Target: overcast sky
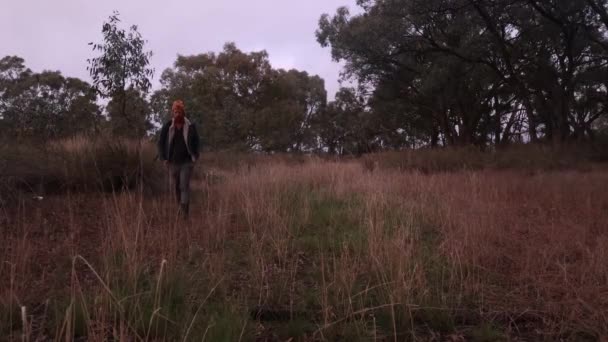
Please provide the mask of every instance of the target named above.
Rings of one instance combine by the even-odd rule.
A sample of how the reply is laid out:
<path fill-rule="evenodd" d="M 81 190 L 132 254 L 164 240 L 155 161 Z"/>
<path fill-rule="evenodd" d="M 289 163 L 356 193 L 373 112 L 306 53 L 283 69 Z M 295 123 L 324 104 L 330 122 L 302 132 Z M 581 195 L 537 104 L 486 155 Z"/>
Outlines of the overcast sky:
<path fill-rule="evenodd" d="M 86 68 L 86 59 L 94 56 L 88 43 L 101 41 L 101 25 L 114 10 L 118 10 L 125 25 L 137 24 L 154 55 L 151 62 L 156 71 L 154 83 L 156 90 L 161 72 L 173 64 L 178 54 L 189 55 L 212 51 L 220 51 L 226 42 L 233 40 L 241 50 L 248 51 L 266 49 L 275 68 L 294 68 L 318 75 L 325 79 L 328 92 L 331 99 L 339 86 L 338 81 L 341 67 L 332 61 L 329 49 L 321 48 L 314 35 L 321 13 L 334 13 L 339 6 L 348 6 L 352 11 L 356 10 L 355 0 L 176 0 L 172 1 L 148 0 L 0 0 L 0 58 L 6 55 L 17 55 L 24 58 L 28 67 L 35 71 L 50 70 L 60 70 L 64 75 L 90 80 Z"/>

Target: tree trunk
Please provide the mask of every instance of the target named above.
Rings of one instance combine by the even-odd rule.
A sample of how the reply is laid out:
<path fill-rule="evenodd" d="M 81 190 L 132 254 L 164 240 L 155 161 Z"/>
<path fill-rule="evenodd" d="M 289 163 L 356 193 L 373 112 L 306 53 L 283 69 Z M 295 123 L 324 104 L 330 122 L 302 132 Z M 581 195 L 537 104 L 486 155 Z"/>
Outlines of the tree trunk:
<path fill-rule="evenodd" d="M 501 142 L 502 128 L 502 115 L 504 114 L 499 114 L 497 109 L 496 111 L 496 115 L 497 117 L 496 122 L 494 126 L 494 144 L 495 146 L 499 146 Z"/>
<path fill-rule="evenodd" d="M 536 119 L 534 115 L 534 108 L 529 98 L 525 97 L 524 96 L 523 101 L 526 113 L 526 116 L 528 120 L 528 132 L 531 142 L 534 143 L 538 142 L 538 132 Z"/>
<path fill-rule="evenodd" d="M 438 146 L 439 140 L 439 131 L 435 125 L 433 125 L 431 132 L 431 147 L 434 148 Z"/>

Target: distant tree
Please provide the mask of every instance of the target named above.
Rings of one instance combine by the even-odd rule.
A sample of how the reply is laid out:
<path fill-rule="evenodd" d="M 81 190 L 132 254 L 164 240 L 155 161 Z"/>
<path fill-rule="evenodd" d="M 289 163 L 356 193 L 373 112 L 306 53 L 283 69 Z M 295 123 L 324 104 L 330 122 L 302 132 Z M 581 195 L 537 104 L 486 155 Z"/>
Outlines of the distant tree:
<path fill-rule="evenodd" d="M 32 71 L 26 68 L 24 63 L 24 59 L 16 56 L 6 56 L 0 60 L 0 121 L 3 127 L 2 133 L 3 137 L 14 136 L 18 136 L 24 134 L 17 128 L 24 126 L 28 120 L 26 117 L 29 113 L 25 112 L 20 105 L 19 100 L 20 95 L 25 91 L 24 81 L 32 75 Z"/>
<path fill-rule="evenodd" d="M 315 138 L 312 129 L 312 121 L 315 115 L 325 107 L 327 96 L 323 80 L 317 76 L 310 76 L 305 72 L 294 70 L 279 70 L 273 72 L 273 76 L 261 97 L 260 103 L 261 109 L 254 119 L 255 125 L 255 135 L 262 150 L 271 151 L 299 151 L 313 148 Z"/>
<path fill-rule="evenodd" d="M 200 124 L 203 139 L 207 148 L 218 149 L 230 148 L 241 149 L 253 149 L 271 152 L 278 151 L 294 151 L 305 150 L 315 139 L 311 137 L 310 121 L 317 111 L 325 105 L 326 93 L 323 80 L 318 77 L 294 70 L 274 70 L 265 51 L 246 53 L 240 50 L 232 43 L 228 43 L 220 53 L 208 53 L 192 56 L 179 56 L 173 68 L 165 70 L 161 77 L 162 88 L 152 96 L 152 107 L 156 116 L 162 121 L 167 119 L 172 100 L 180 98 L 185 101 L 188 116 Z"/>
<path fill-rule="evenodd" d="M 590 33 L 590 39 L 600 45 L 604 49 L 605 53 L 608 53 L 608 0 L 586 0 L 587 4 L 591 7 L 592 11 L 596 18 L 591 20 L 591 22 L 600 22 L 603 27 L 599 28 L 599 32 L 595 32 L 592 30 L 586 30 L 586 32 Z"/>
<path fill-rule="evenodd" d="M 150 120 L 149 112 L 141 110 L 142 104 L 151 87 L 151 79 L 154 73 L 153 69 L 149 67 L 149 60 L 153 53 L 144 51 L 145 42 L 135 25 L 131 26 L 128 32 L 118 26 L 120 22 L 118 11 L 114 13 L 102 26 L 103 43 L 90 43 L 93 47 L 93 51 L 99 52 L 100 56 L 88 60 L 88 70 L 93 80 L 93 85 L 102 98 L 111 99 L 110 120 L 118 126 L 115 132 L 137 132 L 141 134 L 145 133 Z"/>
<path fill-rule="evenodd" d="M 151 114 L 151 110 L 150 105 L 141 92 L 133 88 L 128 88 L 125 94 L 128 100 L 125 108 L 119 99 L 112 99 L 108 104 L 106 109 L 111 119 L 110 129 L 114 135 L 119 136 L 136 138 L 144 136 L 153 128 L 152 124 L 150 120 Z M 123 109 L 129 114 L 128 118 L 121 115 Z"/>
<path fill-rule="evenodd" d="M 597 100 L 607 92 L 604 80 L 608 66 L 606 13 L 608 4 L 603 0 L 544 1 L 532 0 L 396 0 L 382 1 L 367 0 L 358 2 L 363 12 L 352 17 L 346 8 L 339 8 L 334 16 L 321 16 L 317 38 L 320 44 L 331 48 L 333 59 L 345 62 L 345 75 L 372 90 L 369 104 L 378 116 L 389 110 L 387 132 L 404 131 L 409 135 L 424 138 L 430 145 L 504 144 L 510 141 L 543 139 L 554 143 L 591 137 L 595 121 L 605 114 Z M 597 92 L 590 97 L 589 88 Z"/>
<path fill-rule="evenodd" d="M 74 78 L 65 78 L 58 72 L 45 71 L 41 73 L 34 73 L 25 67 L 23 58 L 8 56 L 0 59 L 0 119 L 3 127 L 8 128 L 4 133 L 23 138 L 50 139 L 90 133 L 95 129 L 100 121 L 100 112 L 96 102 L 96 94 L 94 90 L 87 82 Z"/>
<path fill-rule="evenodd" d="M 171 102 L 176 99 L 184 99 L 188 117 L 200 124 L 205 145 L 211 148 L 232 148 L 247 149 L 255 144 L 253 117 L 260 106 L 259 99 L 264 87 L 268 85 L 272 69 L 265 51 L 247 54 L 237 49 L 234 44 L 226 44 L 219 54 L 209 53 L 192 56 L 179 56 L 173 68 L 165 70 L 161 77 L 162 88 L 153 95 L 153 102 L 157 117 L 169 118 Z"/>
<path fill-rule="evenodd" d="M 331 102 L 313 118 L 313 125 L 316 135 L 321 143 L 318 147 L 321 151 L 325 151 L 329 153 L 358 155 L 371 152 L 376 149 L 375 144 L 379 143 L 378 134 L 378 123 L 375 119 L 374 115 L 367 107 L 364 98 L 353 88 L 341 88 L 336 95 L 335 100 Z"/>

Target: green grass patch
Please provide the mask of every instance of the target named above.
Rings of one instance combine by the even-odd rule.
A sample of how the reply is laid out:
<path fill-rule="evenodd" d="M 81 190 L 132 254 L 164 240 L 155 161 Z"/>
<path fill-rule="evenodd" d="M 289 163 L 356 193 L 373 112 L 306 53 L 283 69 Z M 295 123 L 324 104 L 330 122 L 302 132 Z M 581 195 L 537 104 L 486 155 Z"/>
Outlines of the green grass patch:
<path fill-rule="evenodd" d="M 301 250 L 329 255 L 336 254 L 346 249 L 355 253 L 361 253 L 365 250 L 367 236 L 361 221 L 362 204 L 359 198 L 354 195 L 343 199 L 319 192 L 311 192 L 308 198 L 310 213 L 308 221 L 302 224 L 296 232 L 296 247 Z"/>
<path fill-rule="evenodd" d="M 205 317 L 198 325 L 195 331 L 188 336 L 188 341 L 202 341 L 200 340 L 211 341 L 225 342 L 238 341 L 242 333 L 245 341 L 252 332 L 254 325 L 249 322 L 247 313 L 235 307 L 229 305 L 226 303 L 220 306 L 211 305 L 205 308 Z"/>
<path fill-rule="evenodd" d="M 0 325 L 0 336 L 10 336 L 11 332 L 16 338 L 20 332 L 22 328 L 20 307 L 18 303 L 11 298 L 3 298 L 0 301 L 0 322 L 3 322 Z"/>
<path fill-rule="evenodd" d="M 471 331 L 470 336 L 470 340 L 476 342 L 500 342 L 509 340 L 503 332 L 493 325 L 488 323 L 485 323 L 476 327 Z"/>
<path fill-rule="evenodd" d="M 317 326 L 312 322 L 303 318 L 295 318 L 277 327 L 279 337 L 283 340 L 287 340 L 291 338 L 297 341 L 304 341 L 309 337 L 317 330 Z"/>

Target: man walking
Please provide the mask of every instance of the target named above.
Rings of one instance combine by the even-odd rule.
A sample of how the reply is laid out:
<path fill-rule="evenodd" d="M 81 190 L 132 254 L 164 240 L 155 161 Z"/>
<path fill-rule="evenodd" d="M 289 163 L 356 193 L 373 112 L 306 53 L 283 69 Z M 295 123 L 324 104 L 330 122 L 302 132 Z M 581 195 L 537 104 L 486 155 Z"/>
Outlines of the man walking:
<path fill-rule="evenodd" d="M 184 218 L 188 218 L 190 198 L 190 180 L 194 165 L 199 156 L 199 136 L 195 125 L 186 118 L 184 104 L 182 100 L 178 100 L 173 103 L 172 110 L 172 119 L 163 125 L 158 143 L 158 153 L 160 160 L 168 166 L 170 173 L 171 182 L 174 189 L 177 202 L 180 207 L 180 211 Z"/>

